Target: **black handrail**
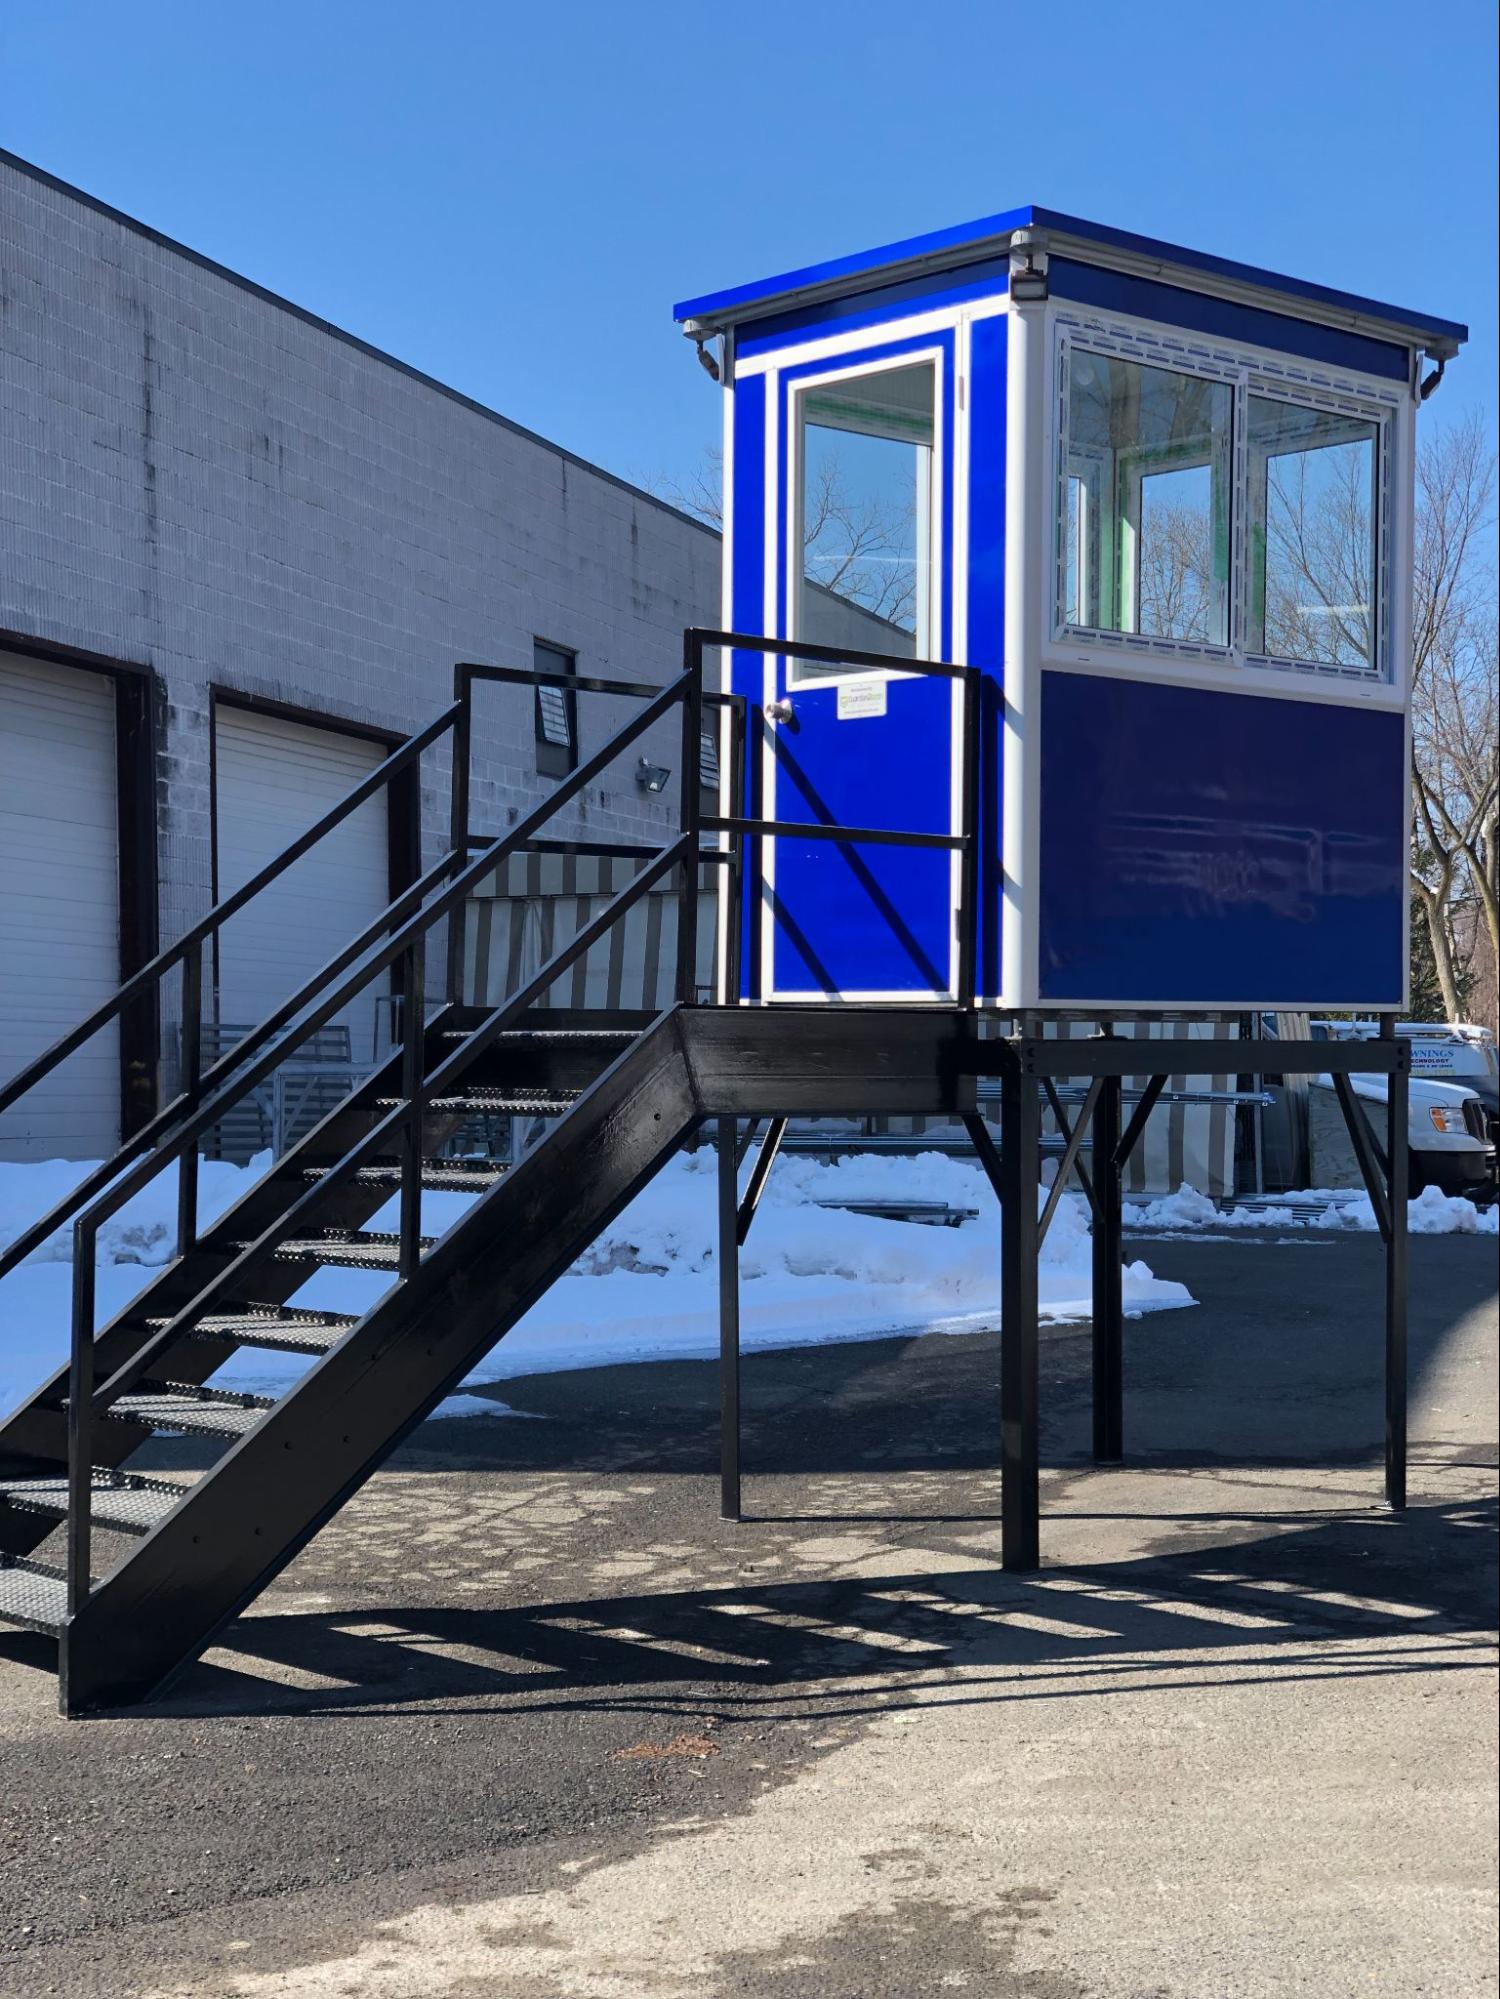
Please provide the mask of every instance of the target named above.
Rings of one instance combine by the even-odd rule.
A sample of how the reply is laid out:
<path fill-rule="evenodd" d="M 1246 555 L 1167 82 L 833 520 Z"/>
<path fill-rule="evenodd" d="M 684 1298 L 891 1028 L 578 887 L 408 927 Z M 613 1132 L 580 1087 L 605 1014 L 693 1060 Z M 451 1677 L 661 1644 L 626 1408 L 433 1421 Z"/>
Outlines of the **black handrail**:
<path fill-rule="evenodd" d="M 202 1100 L 204 1090 L 236 1070 L 291 1018 L 284 1006 L 204 1068 L 201 1064 L 202 957 L 204 944 L 218 928 L 311 849 L 324 836 L 460 722 L 461 703 L 456 702 L 384 760 L 299 837 L 125 982 L 114 995 L 0 1089 L 0 1112 L 16 1102 L 127 1005 L 151 988 L 179 961 L 183 964 L 182 1063 L 184 1087 L 55 1205 L 0 1252 L 0 1277 L 4 1276 L 107 1186 L 124 1167 L 148 1154 L 177 1120 Z M 430 872 L 347 948 L 346 963 L 377 936 L 399 910 L 435 876 Z M 185 1170 L 179 1203 L 179 1239 L 192 1233 L 196 1211 L 196 1161 Z"/>
<path fill-rule="evenodd" d="M 728 860 L 732 873 L 731 913 L 743 900 L 745 844 L 780 835 L 938 847 L 962 854 L 959 995 L 973 1005 L 973 923 L 977 874 L 977 677 L 970 668 L 692 628 L 684 636 L 683 671 L 666 687 L 464 662 L 456 669 L 454 705 L 385 761 L 313 828 L 210 913 L 9 1088 L 5 1102 L 62 1059 L 173 963 L 183 963 L 185 994 L 200 991 L 203 941 L 227 918 L 449 728 L 455 733 L 449 851 L 230 1052 L 199 1077 L 194 1054 L 187 1089 L 15 1246 L 11 1261 L 73 1213 L 73 1301 L 68 1402 L 68 1594 L 70 1615 L 79 1612 L 91 1591 L 92 1424 L 97 1414 L 142 1378 L 183 1329 L 235 1289 L 249 1264 L 280 1243 L 329 1192 L 393 1137 L 401 1142 L 399 1276 L 408 1277 L 420 1263 L 422 1128 L 428 1099 L 445 1089 L 665 874 L 680 867 L 677 1003 L 695 1001 L 699 861 Z M 173 1161 L 179 1164 L 178 1258 L 197 1241 L 196 1141 L 373 978 L 400 961 L 403 1014 L 400 1100 L 167 1321 L 96 1387 L 95 1250 L 100 1225 Z M 710 644 L 964 681 L 963 832 L 949 835 L 798 824 L 746 817 L 743 796 L 747 703 L 703 684 L 704 651 Z M 515 994 L 488 1013 L 431 1073 L 426 1072 L 425 951 L 432 926 L 448 918 L 452 995 L 460 993 L 461 911 L 472 888 L 514 852 L 535 850 L 540 828 L 680 702 L 683 710 L 679 832 L 647 858 L 625 887 Z M 641 711 L 507 832 L 479 844 L 468 829 L 473 684 L 477 679 L 644 699 Z M 727 813 L 705 816 L 699 810 L 699 748 L 706 703 L 728 710 L 731 730 Z M 729 914 L 729 962 L 735 995 L 739 921 Z M 731 848 L 702 852 L 703 832 L 729 837 Z"/>
<path fill-rule="evenodd" d="M 419 732 L 404 742 L 299 837 L 126 980 L 113 995 L 0 1088 L 0 1113 L 4 1112 L 134 1000 L 149 991 L 171 967 L 210 937 L 218 928 L 445 733 L 456 721 L 460 705 L 456 702 Z"/>
<path fill-rule="evenodd" d="M 742 812 L 701 817 L 704 832 L 726 834 L 736 841 L 736 907 L 743 884 L 743 851 L 746 840 L 754 842 L 758 878 L 760 841 L 779 837 L 830 841 L 845 846 L 886 845 L 957 852 L 961 858 L 957 921 L 956 1001 L 969 1010 L 977 1005 L 977 940 L 979 877 L 979 670 L 945 662 L 920 660 L 897 654 L 856 651 L 795 640 L 695 628 L 686 634 L 685 656 L 701 681 L 704 652 L 709 646 L 888 672 L 895 675 L 952 679 L 962 682 L 960 833 L 946 834 L 751 817 Z"/>
<path fill-rule="evenodd" d="M 330 1191 L 391 1138 L 410 1131 L 412 1096 L 406 1096 L 368 1131 L 226 1266 L 216 1277 L 94 1391 L 93 1404 L 96 1414 L 138 1383 L 149 1370 L 151 1363 L 205 1312 L 235 1293 L 237 1282 L 259 1257 L 275 1247 Z M 506 1026 L 605 934 L 627 909 L 684 856 L 688 837 L 680 835 L 656 853 L 652 865 L 644 869 L 530 979 L 495 1010 L 432 1073 L 418 1078 L 421 1097 L 429 1098 L 450 1087 Z"/>
<path fill-rule="evenodd" d="M 69 1491 L 67 1585 L 70 1616 L 79 1613 L 91 1592 L 92 1423 L 97 1413 L 142 1376 L 187 1321 L 227 1291 L 253 1254 L 281 1237 L 308 1208 L 394 1132 L 403 1138 L 398 1272 L 408 1277 L 420 1261 L 421 1132 L 425 1103 L 489 1046 L 511 1018 L 545 990 L 666 872 L 680 864 L 696 888 L 697 869 L 691 863 L 699 841 L 697 768 L 683 771 L 681 830 L 629 884 L 512 998 L 493 1011 L 431 1075 L 425 1073 L 423 986 L 425 938 L 435 923 L 459 910 L 473 885 L 516 849 L 678 703 L 697 713 L 693 676 L 686 671 L 664 687 L 652 687 L 647 705 L 536 807 L 467 862 L 468 828 L 455 824 L 462 842 L 254 1030 L 257 1043 L 288 1032 L 174 1124 L 148 1159 L 140 1160 L 95 1196 L 73 1224 L 73 1293 L 67 1414 Z M 171 1162 L 196 1157 L 196 1140 L 285 1059 L 286 1053 L 340 1010 L 369 980 L 400 958 L 405 962 L 401 1101 L 304 1194 L 188 1306 L 143 1344 L 100 1388 L 95 1385 L 95 1255 L 98 1227 Z M 521 669 L 489 669 L 488 677 L 535 681 Z M 179 1258 L 192 1246 L 192 1235 L 179 1233 Z"/>

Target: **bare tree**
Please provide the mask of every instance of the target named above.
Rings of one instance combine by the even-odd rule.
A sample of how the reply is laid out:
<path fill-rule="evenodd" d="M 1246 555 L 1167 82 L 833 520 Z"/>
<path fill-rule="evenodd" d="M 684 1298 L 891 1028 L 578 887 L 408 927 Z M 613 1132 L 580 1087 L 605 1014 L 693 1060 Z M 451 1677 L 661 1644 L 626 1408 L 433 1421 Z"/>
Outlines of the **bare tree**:
<path fill-rule="evenodd" d="M 1492 535 L 1496 461 L 1478 418 L 1472 415 L 1425 440 L 1418 457 L 1413 640 L 1413 748 L 1414 886 L 1428 926 L 1443 1001 L 1451 1019 L 1460 1017 L 1459 971 L 1466 928 L 1470 943 L 1488 943 L 1488 975 L 1480 984 L 1493 993 L 1500 961 L 1500 888 L 1497 878 L 1497 825 L 1500 821 L 1500 732 Z M 1477 921 L 1464 922 L 1464 904 L 1471 904 Z"/>
<path fill-rule="evenodd" d="M 1147 636 L 1208 642 L 1214 635 L 1218 592 L 1213 571 L 1211 523 L 1202 508 L 1174 501 L 1152 506 L 1143 520 L 1139 543 L 1139 631 Z"/>
<path fill-rule="evenodd" d="M 707 448 L 699 465 L 683 480 L 664 474 L 649 483 L 659 497 L 719 532 L 723 530 L 723 457 L 719 446 Z"/>
<path fill-rule="evenodd" d="M 1292 450 L 1267 460 L 1265 508 L 1265 650 L 1278 658 L 1360 665 L 1373 658 L 1371 623 L 1373 549 L 1370 460 L 1364 451 L 1331 447 L 1320 451 Z"/>
<path fill-rule="evenodd" d="M 916 580 L 913 556 L 914 506 L 897 506 L 874 496 L 860 497 L 853 490 L 836 453 L 824 448 L 812 466 L 804 499 L 803 532 L 806 573 L 814 583 L 879 618 L 910 631 L 915 610 Z M 721 532 L 723 523 L 722 453 L 713 447 L 686 481 L 657 480 L 656 490 L 673 504 Z"/>
<path fill-rule="evenodd" d="M 1462 1018 L 1464 989 L 1493 990 L 1500 957 L 1500 899 L 1497 895 L 1497 725 L 1495 576 L 1491 553 L 1496 463 L 1479 419 L 1471 415 L 1424 438 L 1417 460 L 1413 620 L 1412 890 L 1426 924 L 1442 1007 L 1450 1019 Z M 1264 510 L 1264 644 L 1274 657 L 1360 666 L 1373 658 L 1374 550 L 1370 461 L 1367 451 L 1336 447 L 1285 451 L 1268 460 Z"/>

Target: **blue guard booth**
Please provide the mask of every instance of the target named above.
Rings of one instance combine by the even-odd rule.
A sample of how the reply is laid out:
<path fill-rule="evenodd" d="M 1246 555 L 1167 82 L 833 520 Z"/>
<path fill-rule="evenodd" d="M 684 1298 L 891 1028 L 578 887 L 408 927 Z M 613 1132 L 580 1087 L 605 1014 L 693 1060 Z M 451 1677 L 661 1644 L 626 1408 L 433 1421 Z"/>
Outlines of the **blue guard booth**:
<path fill-rule="evenodd" d="M 967 1001 L 1014 1012 L 1400 1008 L 1405 1004 L 1413 458 L 1416 413 L 1466 333 L 1449 322 L 1029 206 L 977 222 L 682 302 L 675 315 L 725 389 L 725 628 L 823 650 L 824 657 L 725 651 L 722 686 L 748 699 L 743 811 L 762 824 L 818 823 L 926 836 L 928 845 L 763 837 L 727 958 L 744 998 L 767 1001 Z"/>

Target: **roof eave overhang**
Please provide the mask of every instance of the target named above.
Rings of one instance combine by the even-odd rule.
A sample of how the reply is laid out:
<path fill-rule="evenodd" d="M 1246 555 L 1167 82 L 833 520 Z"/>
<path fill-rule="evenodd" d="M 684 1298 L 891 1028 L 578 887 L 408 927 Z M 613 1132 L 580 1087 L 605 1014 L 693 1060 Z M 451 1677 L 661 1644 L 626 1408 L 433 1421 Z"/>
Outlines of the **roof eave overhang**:
<path fill-rule="evenodd" d="M 1061 230 L 1028 225 L 907 258 L 861 273 L 857 280 L 844 275 L 731 305 L 681 321 L 683 334 L 699 342 L 753 321 L 781 315 L 861 291 L 875 290 L 1005 255 L 1014 247 L 1029 246 L 1063 257 L 1346 331 L 1424 352 L 1436 359 L 1452 359 L 1460 351 L 1461 336 L 1418 321 L 1350 307 L 1106 244 Z"/>

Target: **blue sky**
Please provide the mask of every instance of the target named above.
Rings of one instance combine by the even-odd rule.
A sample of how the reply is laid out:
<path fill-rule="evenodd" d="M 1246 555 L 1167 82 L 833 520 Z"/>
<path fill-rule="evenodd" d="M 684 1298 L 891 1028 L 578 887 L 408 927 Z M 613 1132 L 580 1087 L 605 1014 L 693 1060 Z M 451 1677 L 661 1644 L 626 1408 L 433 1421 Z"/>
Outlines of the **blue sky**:
<path fill-rule="evenodd" d="M 1061 6 L 769 0 L 729 11 L 691 0 L 480 5 L 468 0 L 119 5 L 66 0 L 5 0 L 0 10 L 0 144 L 619 473 L 645 481 L 690 474 L 719 428 L 718 396 L 669 320 L 674 299 L 1032 200 L 1471 323 L 1474 339 L 1430 409 L 1432 421 L 1474 406 L 1496 417 L 1496 28 L 1494 0 L 1455 0 L 1426 11 L 1401 0 L 1263 0 L 1254 8 L 1080 0 Z"/>

